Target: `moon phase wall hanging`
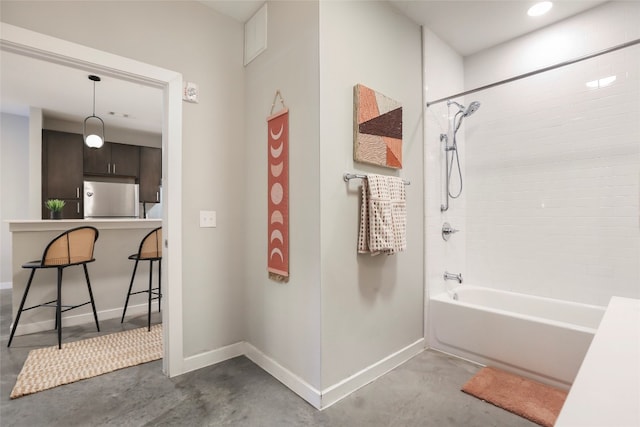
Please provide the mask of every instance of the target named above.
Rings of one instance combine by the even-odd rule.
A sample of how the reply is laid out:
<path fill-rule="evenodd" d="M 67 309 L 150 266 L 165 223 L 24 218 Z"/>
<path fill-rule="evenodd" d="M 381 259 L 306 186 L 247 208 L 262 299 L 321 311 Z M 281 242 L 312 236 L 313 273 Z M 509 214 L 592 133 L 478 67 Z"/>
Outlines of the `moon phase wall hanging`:
<path fill-rule="evenodd" d="M 288 151 L 289 139 L 289 112 L 279 91 L 277 91 L 272 105 L 270 116 L 267 118 L 268 138 L 268 260 L 267 267 L 269 278 L 278 281 L 287 282 L 289 278 L 289 196 L 288 191 L 289 179 L 289 155 Z M 273 110 L 278 96 L 283 108 L 274 115 Z"/>

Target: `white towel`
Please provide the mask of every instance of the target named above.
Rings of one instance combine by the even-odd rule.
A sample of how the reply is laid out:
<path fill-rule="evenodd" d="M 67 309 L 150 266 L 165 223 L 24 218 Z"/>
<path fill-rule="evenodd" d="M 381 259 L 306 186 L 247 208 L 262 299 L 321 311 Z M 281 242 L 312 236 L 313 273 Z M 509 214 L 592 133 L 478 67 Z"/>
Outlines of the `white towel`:
<path fill-rule="evenodd" d="M 381 175 L 369 174 L 362 182 L 362 198 L 358 247 L 358 253 L 371 253 L 375 255 L 381 253 L 392 254 L 406 249 L 406 210 L 405 187 L 403 179 L 394 177 Z"/>

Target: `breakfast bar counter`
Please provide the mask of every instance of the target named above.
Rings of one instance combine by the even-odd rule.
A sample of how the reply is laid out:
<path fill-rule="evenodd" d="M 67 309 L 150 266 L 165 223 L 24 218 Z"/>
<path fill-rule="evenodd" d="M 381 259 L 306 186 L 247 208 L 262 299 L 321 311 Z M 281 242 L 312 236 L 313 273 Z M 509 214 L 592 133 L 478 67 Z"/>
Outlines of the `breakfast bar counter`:
<path fill-rule="evenodd" d="M 48 243 L 64 231 L 81 226 L 92 226 L 98 229 L 99 235 L 94 251 L 95 262 L 87 264 L 99 321 L 121 317 L 134 263 L 128 259 L 129 255 L 136 253 L 142 239 L 149 231 L 162 225 L 162 219 L 113 219 L 44 220 L 14 220 L 8 221 L 12 239 L 12 285 L 13 319 L 14 319 L 28 280 L 29 271 L 21 267 L 24 263 L 41 258 Z M 62 304 L 69 305 L 88 300 L 88 292 L 82 266 L 65 268 L 62 289 Z M 36 272 L 26 305 L 29 306 L 56 299 L 56 269 L 43 269 Z M 54 329 L 55 309 L 39 308 L 23 312 L 15 336 Z M 63 327 L 93 322 L 92 306 L 88 305 L 63 314 L 62 322 Z M 132 297 L 127 310 L 127 318 L 146 313 L 147 307 L 146 296 Z M 138 267 L 134 289 L 145 289 L 148 283 L 148 263 L 141 263 Z M 154 273 L 154 285 L 157 279 L 157 269 Z M 13 345 L 19 345 L 19 340 L 14 340 Z"/>

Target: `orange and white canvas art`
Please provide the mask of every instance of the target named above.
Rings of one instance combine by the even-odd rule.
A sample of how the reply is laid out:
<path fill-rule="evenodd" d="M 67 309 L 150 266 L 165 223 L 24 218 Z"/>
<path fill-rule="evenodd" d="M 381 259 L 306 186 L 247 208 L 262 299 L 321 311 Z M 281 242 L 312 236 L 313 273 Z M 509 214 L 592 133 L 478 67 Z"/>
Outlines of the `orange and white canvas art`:
<path fill-rule="evenodd" d="M 354 87 L 354 160 L 360 162 L 398 169 L 402 169 L 402 107 L 400 103 L 363 85 L 359 84 Z"/>

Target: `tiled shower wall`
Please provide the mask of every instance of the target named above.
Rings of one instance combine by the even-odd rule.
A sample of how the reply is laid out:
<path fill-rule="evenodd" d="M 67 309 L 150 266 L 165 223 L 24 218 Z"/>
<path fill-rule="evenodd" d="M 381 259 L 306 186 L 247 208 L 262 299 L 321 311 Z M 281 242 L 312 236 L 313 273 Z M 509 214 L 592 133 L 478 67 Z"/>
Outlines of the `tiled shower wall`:
<path fill-rule="evenodd" d="M 628 48 L 467 96 L 466 103 L 477 100 L 482 103 L 481 109 L 462 124 L 465 134 L 466 256 L 466 283 L 605 306 L 612 295 L 640 298 L 640 175 L 640 45 Z M 589 88 L 587 83 L 615 75 L 615 81 L 607 87 Z"/>

